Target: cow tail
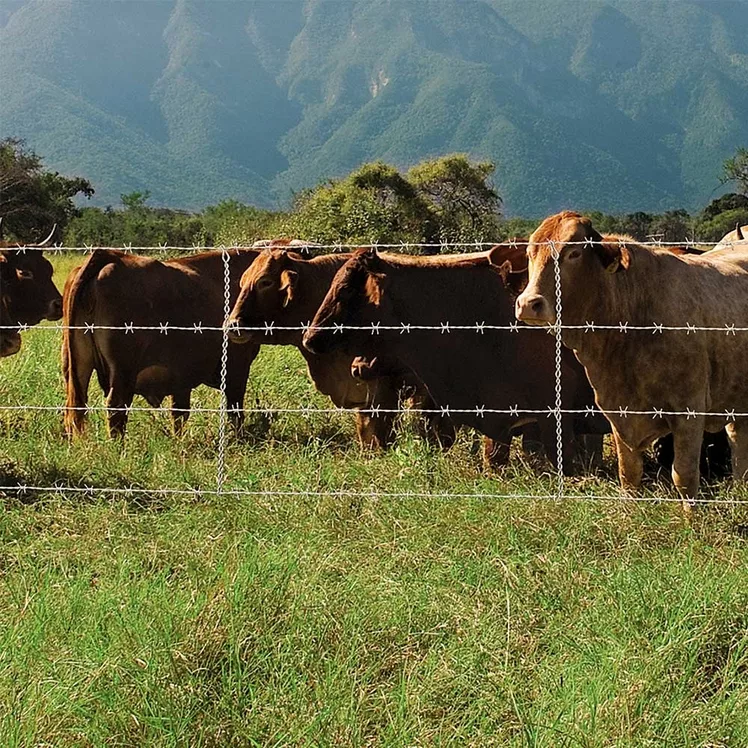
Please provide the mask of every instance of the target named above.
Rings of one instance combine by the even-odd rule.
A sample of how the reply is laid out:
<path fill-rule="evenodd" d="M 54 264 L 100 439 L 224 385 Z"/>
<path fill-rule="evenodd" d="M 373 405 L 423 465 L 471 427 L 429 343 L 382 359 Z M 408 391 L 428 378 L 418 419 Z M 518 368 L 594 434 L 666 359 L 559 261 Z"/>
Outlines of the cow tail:
<path fill-rule="evenodd" d="M 90 290 L 88 285 L 106 265 L 119 261 L 119 254 L 110 250 L 96 249 L 80 267 L 72 271 L 66 282 L 63 297 L 63 322 L 62 367 L 66 390 L 66 400 L 64 414 L 64 425 L 66 433 L 69 437 L 83 432 L 85 424 L 88 384 L 95 367 L 96 353 L 94 335 L 83 330 L 69 328 L 85 326 L 85 300 Z"/>

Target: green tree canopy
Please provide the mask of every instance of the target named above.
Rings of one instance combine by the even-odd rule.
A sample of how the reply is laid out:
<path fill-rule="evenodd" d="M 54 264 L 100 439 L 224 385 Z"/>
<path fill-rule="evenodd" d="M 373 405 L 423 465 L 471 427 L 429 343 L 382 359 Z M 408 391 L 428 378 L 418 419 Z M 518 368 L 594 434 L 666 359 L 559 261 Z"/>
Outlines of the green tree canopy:
<path fill-rule="evenodd" d="M 489 240 L 498 237 L 501 199 L 489 180 L 495 168 L 491 162 L 471 162 L 465 155 L 457 154 L 421 163 L 404 175 L 391 165 L 379 162 L 365 164 L 344 179 L 329 181 L 297 195 L 292 213 L 284 224 L 287 234 L 325 243 L 438 243 L 442 241 L 460 241 Z"/>
<path fill-rule="evenodd" d="M 24 141 L 16 138 L 6 138 L 0 141 L 0 215 L 4 219 L 0 228 L 0 238 L 4 234 L 20 241 L 30 242 L 37 241 L 47 235 L 55 223 L 60 234 L 70 220 L 78 211 L 73 200 L 79 193 L 91 198 L 95 190 L 87 179 L 79 177 L 67 177 L 44 169 L 42 159 L 25 145 Z"/>
<path fill-rule="evenodd" d="M 410 169 L 406 178 L 428 203 L 437 217 L 440 241 L 468 241 L 491 240 L 497 236 L 502 201 L 491 180 L 496 167 L 491 161 L 473 162 L 464 154 L 452 154 L 422 162 Z"/>
<path fill-rule="evenodd" d="M 286 234 L 325 243 L 359 243 L 434 242 L 437 238 L 433 212 L 417 190 L 392 166 L 379 162 L 364 165 L 342 180 L 329 181 L 296 196 L 292 213 L 284 224 Z"/>

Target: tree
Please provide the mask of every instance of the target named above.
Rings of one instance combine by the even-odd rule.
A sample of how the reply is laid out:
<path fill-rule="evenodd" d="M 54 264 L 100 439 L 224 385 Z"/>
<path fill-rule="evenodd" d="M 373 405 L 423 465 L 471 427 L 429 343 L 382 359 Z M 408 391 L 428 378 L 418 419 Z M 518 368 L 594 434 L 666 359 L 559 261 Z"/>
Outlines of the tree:
<path fill-rule="evenodd" d="M 37 241 L 47 235 L 55 223 L 61 233 L 71 218 L 79 212 L 72 198 L 80 194 L 90 198 L 94 193 L 94 189 L 88 180 L 80 177 L 66 177 L 54 172 L 44 170 L 41 157 L 26 147 L 25 141 L 15 138 L 0 139 L 0 216 L 4 217 L 0 230 L 20 241 L 29 242 Z"/>
<path fill-rule="evenodd" d="M 439 238 L 443 241 L 468 241 L 491 240 L 497 236 L 502 200 L 491 181 L 496 166 L 490 161 L 473 162 L 464 154 L 451 154 L 440 158 L 425 161 L 411 168 L 406 178 L 428 203 L 437 217 Z"/>
<path fill-rule="evenodd" d="M 142 212 L 147 208 L 145 204 L 150 197 L 151 193 L 147 190 L 143 191 L 134 191 L 130 193 L 121 194 L 120 198 L 123 205 L 127 211 Z"/>
<path fill-rule="evenodd" d="M 733 156 L 724 162 L 721 183 L 725 184 L 733 182 L 737 184 L 738 192 L 744 195 L 748 195 L 748 149 L 741 146 Z"/>
<path fill-rule="evenodd" d="M 379 162 L 364 164 L 343 180 L 325 182 L 296 196 L 292 212 L 280 225 L 285 235 L 328 243 L 430 243 L 438 241 L 436 216 L 425 199 L 393 166 Z"/>
<path fill-rule="evenodd" d="M 660 215 L 654 216 L 651 226 L 652 236 L 661 240 L 667 244 L 679 244 L 684 242 L 692 233 L 692 221 L 688 212 L 682 209 L 672 211 L 668 211 Z"/>
<path fill-rule="evenodd" d="M 645 241 L 653 232 L 652 228 L 654 217 L 647 213 L 640 211 L 625 215 L 623 219 L 624 226 L 623 231 L 639 241 Z"/>
<path fill-rule="evenodd" d="M 728 211 L 741 210 L 748 211 L 748 195 L 743 195 L 735 193 L 728 193 L 710 202 L 708 206 L 702 211 L 700 219 L 704 221 L 708 221 Z"/>

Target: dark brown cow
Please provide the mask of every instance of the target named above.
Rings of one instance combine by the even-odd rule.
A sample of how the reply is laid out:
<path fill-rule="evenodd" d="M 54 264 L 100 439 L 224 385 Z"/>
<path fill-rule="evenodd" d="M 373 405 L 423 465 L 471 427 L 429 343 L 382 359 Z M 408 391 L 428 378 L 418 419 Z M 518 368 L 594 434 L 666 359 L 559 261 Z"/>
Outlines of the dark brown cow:
<path fill-rule="evenodd" d="M 496 462 L 507 462 L 512 434 L 527 423 L 537 423 L 542 442 L 551 461 L 556 459 L 556 418 L 534 413 L 511 412 L 513 408 L 544 412 L 555 405 L 554 374 L 555 343 L 550 336 L 529 331 L 520 334 L 506 330 L 476 329 L 476 323 L 495 328 L 513 324 L 513 296 L 505 289 L 505 282 L 523 278 L 511 261 L 518 248 L 508 246 L 486 252 L 452 256 L 412 257 L 377 253 L 373 250 L 359 252 L 339 271 L 303 342 L 310 350 L 320 354 L 337 349 L 364 356 L 374 366 L 379 355 L 392 355 L 416 372 L 439 407 L 448 407 L 453 421 L 470 426 L 495 440 Z M 583 371 L 571 354 L 566 351 L 562 359 L 564 409 L 593 407 L 593 395 Z M 574 417 L 563 415 L 565 467 L 571 466 Z M 580 426 L 599 435 L 607 427 L 600 415 L 579 418 Z M 369 330 L 341 329 L 340 325 L 358 327 L 380 326 L 394 328 L 374 335 Z M 466 326 L 471 329 L 447 331 L 446 326 Z M 500 272 L 490 264 L 492 255 Z M 497 414 L 488 410 L 509 411 Z"/>
<path fill-rule="evenodd" d="M 410 372 L 392 359 L 387 362 L 386 371 L 365 378 L 352 375 L 352 356 L 338 352 L 316 356 L 302 346 L 302 326 L 313 318 L 337 271 L 352 256 L 348 254 L 321 255 L 308 260 L 295 253 L 271 247 L 264 250 L 241 279 L 241 291 L 229 319 L 229 338 L 236 343 L 272 344 L 295 346 L 305 358 L 311 378 L 318 390 L 329 397 L 339 407 L 358 409 L 380 408 L 396 412 L 402 395 L 414 389 L 415 381 Z M 386 447 L 394 437 L 393 429 L 396 413 L 388 412 L 377 416 L 366 413 L 356 413 L 356 426 L 360 444 L 370 447 Z M 448 447 L 454 439 L 454 427 L 435 418 L 430 426 L 443 445 Z M 420 405 L 428 406 L 421 397 Z"/>
<path fill-rule="evenodd" d="M 10 297 L 6 292 L 8 284 L 8 279 L 11 272 L 8 261 L 4 255 L 0 252 L 0 358 L 14 355 L 20 351 L 22 343 L 20 334 L 17 329 L 7 329 L 15 327 L 9 311 Z"/>
<path fill-rule="evenodd" d="M 748 336 L 744 333 L 729 334 L 727 325 L 748 326 L 748 253 L 730 249 L 693 256 L 656 251 L 627 239 L 609 241 L 594 229 L 589 219 L 569 211 L 547 218 L 529 239 L 529 283 L 515 304 L 518 319 L 537 325 L 555 324 L 557 311 L 553 250 L 558 253 L 562 293 L 562 323 L 583 328 L 563 330 L 563 342 L 573 349 L 589 375 L 598 403 L 611 421 L 618 454 L 620 479 L 624 487 L 637 488 L 641 483 L 644 451 L 656 438 L 671 432 L 674 437 L 673 480 L 686 503 L 696 497 L 699 483 L 699 459 L 703 432 L 726 428 L 731 443 L 734 475 L 741 478 L 748 468 L 748 435 L 744 434 L 748 420 L 729 418 L 729 411 L 748 411 Z M 649 330 L 621 332 L 617 328 L 622 322 L 632 326 L 700 327 L 716 329 L 653 332 Z M 590 322 L 615 328 L 586 333 L 584 326 Z M 662 415 L 638 415 L 630 411 L 662 411 Z"/>
<path fill-rule="evenodd" d="M 52 279 L 53 267 L 37 247 L 11 248 L 5 243 L 0 243 L 0 324 L 1 328 L 37 325 L 42 319 L 59 320 L 62 315 L 62 298 Z M 18 330 L 1 329 L 0 334 L 0 357 L 13 355 L 21 349 L 21 339 Z"/>
<path fill-rule="evenodd" d="M 174 427 L 178 433 L 189 415 L 191 391 L 201 383 L 219 389 L 224 307 L 224 265 L 222 252 L 208 252 L 163 262 L 149 257 L 130 255 L 118 250 L 96 249 L 85 263 L 70 274 L 64 290 L 64 324 L 84 329 L 65 330 L 63 344 L 63 370 L 67 390 L 65 424 L 69 436 L 83 429 L 89 382 L 94 370 L 106 395 L 108 428 L 111 436 L 124 436 L 129 408 L 135 394 L 142 395 L 151 406 L 158 407 L 166 396 L 171 396 Z M 229 345 L 226 388 L 229 417 L 238 429 L 243 421 L 242 406 L 250 367 L 259 350 L 259 344 L 240 348 Z M 229 250 L 231 300 L 238 296 L 240 277 L 258 255 L 257 250 Z M 132 325 L 157 329 L 127 331 L 126 326 Z M 182 332 L 174 327 L 190 328 Z"/>

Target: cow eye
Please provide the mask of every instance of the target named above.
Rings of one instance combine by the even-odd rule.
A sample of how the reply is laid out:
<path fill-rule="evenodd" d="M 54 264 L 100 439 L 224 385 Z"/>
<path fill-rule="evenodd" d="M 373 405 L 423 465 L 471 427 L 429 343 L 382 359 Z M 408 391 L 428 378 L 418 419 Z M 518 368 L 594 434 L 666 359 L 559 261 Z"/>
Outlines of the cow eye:
<path fill-rule="evenodd" d="M 566 255 L 566 259 L 570 260 L 574 260 L 578 259 L 581 255 L 581 250 L 578 248 L 574 248 Z"/>
<path fill-rule="evenodd" d="M 20 269 L 20 267 L 17 271 L 17 277 L 21 280 L 33 280 L 33 272 L 29 270 L 25 269 Z"/>
<path fill-rule="evenodd" d="M 272 279 L 267 278 L 263 278 L 258 281 L 257 287 L 260 289 L 266 289 L 272 286 L 274 284 L 273 283 Z"/>

